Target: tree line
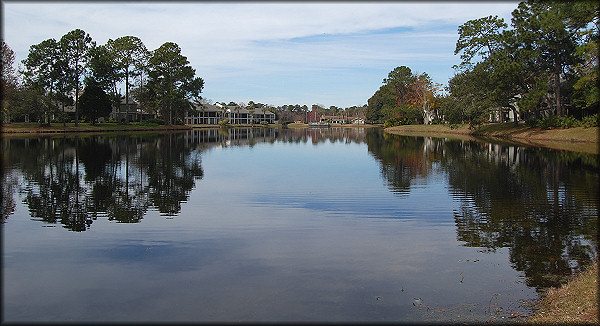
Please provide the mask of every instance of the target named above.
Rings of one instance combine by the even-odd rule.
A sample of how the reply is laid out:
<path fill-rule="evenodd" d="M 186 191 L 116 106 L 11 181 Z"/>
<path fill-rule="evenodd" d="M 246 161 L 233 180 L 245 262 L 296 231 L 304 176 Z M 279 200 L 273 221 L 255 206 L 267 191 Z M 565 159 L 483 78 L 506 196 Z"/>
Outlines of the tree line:
<path fill-rule="evenodd" d="M 598 83 L 598 42 L 600 27 L 600 7 L 597 2 L 589 1 L 564 2 L 560 1 L 528 1 L 520 2 L 513 12 L 510 26 L 501 18 L 490 16 L 468 21 L 457 28 L 459 35 L 454 54 L 460 55 L 461 63 L 455 67 L 455 74 L 450 80 L 444 92 L 424 74 L 413 73 L 408 67 L 402 66 L 391 71 L 380 88 L 368 101 L 367 118 L 375 122 L 385 122 L 389 125 L 416 123 L 463 123 L 504 122 L 509 115 L 516 124 L 521 119 L 532 125 L 539 125 L 541 120 L 550 119 L 558 123 L 577 124 L 576 119 L 586 118 L 593 125 L 598 125 L 599 88 Z"/>
<path fill-rule="evenodd" d="M 4 120 L 27 115 L 42 123 L 49 123 L 53 120 L 59 120 L 65 123 L 70 119 L 66 107 L 74 107 L 74 116 L 75 126 L 83 118 L 92 122 L 109 114 L 113 107 L 120 107 L 122 97 L 117 86 L 125 82 L 125 123 L 129 122 L 130 103 L 134 97 L 143 110 L 161 117 L 168 125 L 182 120 L 185 112 L 201 100 L 200 94 L 204 86 L 204 79 L 195 76 L 195 71 L 176 43 L 166 42 L 151 52 L 137 36 L 125 36 L 109 40 L 103 45 L 97 45 L 89 34 L 80 29 L 76 29 L 62 36 L 59 40 L 51 38 L 31 46 L 27 58 L 22 61 L 23 67 L 18 71 L 20 80 L 14 70 L 14 52 L 2 40 L 2 88 L 3 100 L 2 107 Z"/>
<path fill-rule="evenodd" d="M 103 45 L 97 45 L 87 33 L 77 28 L 58 39 L 51 38 L 31 46 L 27 58 L 22 61 L 22 69 L 14 70 L 14 51 L 2 40 L 2 121 L 23 120 L 26 115 L 30 120 L 48 124 L 52 121 L 68 122 L 74 120 L 76 126 L 82 119 L 94 123 L 99 118 L 107 116 L 124 101 L 125 107 L 124 123 L 129 123 L 130 104 L 135 100 L 142 111 L 163 119 L 166 124 L 181 123 L 185 115 L 212 101 L 200 97 L 205 80 L 195 76 L 195 72 L 177 44 L 168 41 L 151 52 L 137 36 L 126 36 L 109 40 Z M 319 115 L 344 115 L 350 117 L 363 116 L 366 106 L 353 106 L 344 109 L 336 106 L 326 107 L 320 104 L 313 104 L 310 108 L 306 105 L 294 104 L 275 106 L 258 102 L 236 103 L 232 101 L 220 103 L 224 106 L 252 111 L 265 110 L 276 113 L 276 119 L 285 122 L 306 121 L 308 112 L 317 111 Z M 126 88 L 124 97 L 118 87 L 123 84 Z"/>
<path fill-rule="evenodd" d="M 305 104 L 286 104 L 277 106 L 251 101 L 247 103 L 243 102 L 236 103 L 232 101 L 228 102 L 215 102 L 226 108 L 232 108 L 234 111 L 244 109 L 253 112 L 257 110 L 263 110 L 271 112 L 275 114 L 276 120 L 283 124 L 296 121 L 310 122 L 322 116 L 341 116 L 346 117 L 348 121 L 354 117 L 364 117 L 366 109 L 366 105 L 360 106 L 352 106 L 344 108 L 333 105 L 327 108 L 322 104 L 312 104 L 310 107 Z M 208 103 L 212 104 L 210 100 L 203 99 L 200 103 Z"/>
<path fill-rule="evenodd" d="M 427 73 L 413 72 L 409 67 L 400 66 L 391 71 L 367 104 L 343 109 L 314 104 L 310 107 L 299 104 L 276 106 L 259 103 L 229 103 L 248 110 L 265 109 L 275 113 L 277 121 L 308 121 L 308 111 L 316 111 L 321 115 L 365 116 L 370 123 L 383 123 L 387 126 L 415 123 L 468 123 L 498 122 L 526 120 L 528 124 L 542 126 L 556 124 L 567 126 L 580 124 L 598 125 L 599 90 L 598 81 L 598 40 L 600 33 L 600 9 L 595 1 L 578 1 L 572 2 L 528 0 L 518 4 L 512 15 L 510 25 L 501 18 L 490 16 L 468 21 L 458 27 L 459 37 L 453 54 L 460 55 L 461 63 L 453 67 L 456 71 L 445 88 L 433 81 Z M 13 68 L 14 52 L 2 41 L 2 106 L 4 119 L 28 115 L 41 122 L 48 122 L 52 119 L 67 121 L 66 107 L 74 107 L 75 123 L 79 122 L 79 114 L 91 121 L 108 114 L 111 107 L 119 107 L 122 97 L 116 86 L 124 82 L 126 114 L 133 97 L 145 112 L 162 117 L 167 124 L 180 122 L 187 112 L 207 101 L 199 96 L 204 86 L 203 78 L 195 77 L 195 72 L 177 44 L 168 41 L 153 51 L 148 51 L 140 39 L 133 36 L 124 36 L 98 46 L 84 30 L 76 29 L 58 39 L 49 39 L 32 46 L 19 74 L 23 78 L 20 84 Z"/>

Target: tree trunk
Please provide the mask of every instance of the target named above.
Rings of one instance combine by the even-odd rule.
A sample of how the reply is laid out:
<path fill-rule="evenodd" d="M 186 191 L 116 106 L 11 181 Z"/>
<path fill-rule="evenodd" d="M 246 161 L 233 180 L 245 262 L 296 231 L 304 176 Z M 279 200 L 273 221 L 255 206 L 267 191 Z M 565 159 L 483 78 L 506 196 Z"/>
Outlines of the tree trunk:
<path fill-rule="evenodd" d="M 77 128 L 78 124 L 78 118 L 79 120 L 78 111 L 78 103 L 79 83 L 79 77 L 78 64 L 79 60 L 78 59 L 75 63 L 75 79 L 76 85 L 75 104 L 75 125 Z"/>
<path fill-rule="evenodd" d="M 78 118 L 79 120 L 78 111 L 78 90 L 79 90 L 78 86 L 79 86 L 77 82 L 76 92 L 75 101 L 75 126 L 78 126 Z"/>
<path fill-rule="evenodd" d="M 130 120 L 129 122 L 129 91 L 128 72 L 128 67 L 126 67 L 126 116 L 125 120 L 126 124 L 129 124 Z"/>
<path fill-rule="evenodd" d="M 557 66 L 555 70 L 555 86 L 554 84 L 555 90 L 557 115 L 559 116 L 563 116 L 564 114 L 562 106 L 561 96 L 560 87 L 560 69 L 557 63 Z"/>

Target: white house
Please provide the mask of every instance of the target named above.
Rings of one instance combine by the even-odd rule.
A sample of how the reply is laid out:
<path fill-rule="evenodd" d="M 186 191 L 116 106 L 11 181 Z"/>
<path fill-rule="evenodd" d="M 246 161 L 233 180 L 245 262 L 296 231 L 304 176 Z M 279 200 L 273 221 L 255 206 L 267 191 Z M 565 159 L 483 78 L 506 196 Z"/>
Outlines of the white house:
<path fill-rule="evenodd" d="M 259 124 L 263 122 L 271 123 L 275 123 L 275 113 L 262 109 L 249 110 L 236 106 L 225 106 L 218 103 L 216 104 L 204 104 L 196 107 L 193 113 L 188 113 L 184 119 L 185 124 L 190 125 L 216 125 L 220 121 L 226 118 L 229 119 L 229 123 L 237 125 L 248 124 Z"/>

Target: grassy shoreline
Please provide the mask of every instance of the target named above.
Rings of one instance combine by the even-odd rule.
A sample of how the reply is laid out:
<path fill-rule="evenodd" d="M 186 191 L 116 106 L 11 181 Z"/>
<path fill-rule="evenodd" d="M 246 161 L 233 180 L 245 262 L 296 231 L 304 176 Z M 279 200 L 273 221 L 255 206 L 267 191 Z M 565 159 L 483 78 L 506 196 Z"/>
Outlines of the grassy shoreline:
<path fill-rule="evenodd" d="M 475 129 L 469 129 L 468 125 L 460 125 L 455 128 L 445 125 L 406 125 L 386 128 L 385 131 L 393 134 L 438 137 L 451 138 L 456 138 L 466 140 L 489 139 L 498 141 L 499 140 L 516 145 L 532 146 L 597 154 L 600 152 L 599 131 L 598 127 L 585 128 L 581 127 L 564 129 L 560 128 L 545 130 L 546 129 L 528 127 L 523 125 L 515 126 L 511 123 L 496 123 L 492 124 L 483 125 Z"/>
<path fill-rule="evenodd" d="M 21 135 L 25 134 L 30 135 L 71 133 L 109 132 L 145 131 L 162 131 L 185 130 L 191 129 L 189 126 L 173 125 L 168 126 L 164 125 L 125 124 L 111 123 L 98 123 L 93 125 L 89 123 L 80 123 L 77 127 L 72 123 L 67 123 L 65 127 L 62 123 L 53 123 L 49 125 L 41 125 L 38 123 L 11 123 L 7 124 L 2 124 L 0 131 L 4 137 L 10 134 Z"/>
<path fill-rule="evenodd" d="M 592 265 L 559 288 L 553 288 L 549 289 L 542 299 L 535 304 L 534 310 L 534 314 L 523 321 L 528 324 L 545 324 L 549 323 L 558 325 L 563 324 L 599 324 L 598 309 L 598 259 Z"/>

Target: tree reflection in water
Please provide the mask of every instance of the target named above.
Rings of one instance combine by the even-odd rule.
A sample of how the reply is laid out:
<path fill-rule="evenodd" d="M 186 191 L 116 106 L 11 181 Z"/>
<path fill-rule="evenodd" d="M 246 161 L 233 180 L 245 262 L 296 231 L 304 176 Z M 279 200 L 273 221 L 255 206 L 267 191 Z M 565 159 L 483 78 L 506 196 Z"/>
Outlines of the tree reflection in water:
<path fill-rule="evenodd" d="M 435 138 L 397 136 L 383 133 L 379 130 L 353 129 L 311 129 L 278 131 L 270 128 L 220 130 L 216 129 L 149 135 L 129 135 L 21 138 L 3 138 L 2 219 L 8 218 L 15 206 L 13 192 L 19 191 L 33 218 L 48 223 L 60 223 L 71 231 L 85 231 L 98 216 L 122 223 L 140 222 L 151 207 L 168 216 L 178 215 L 197 180 L 202 179 L 201 152 L 213 147 L 252 146 L 259 142 L 307 143 L 338 142 L 366 143 L 369 153 L 379 162 L 382 176 L 390 190 L 399 194 L 407 194 L 415 184 L 426 181 L 430 174 L 441 175 L 447 182 L 449 191 L 458 204 L 454 214 L 457 238 L 465 246 L 480 248 L 485 252 L 508 247 L 512 266 L 524 274 L 528 285 L 540 290 L 559 284 L 566 276 L 577 272 L 597 256 L 597 232 L 599 188 L 598 155 L 492 143 Z"/>
<path fill-rule="evenodd" d="M 3 140 L 3 146 L 8 148 L 5 159 L 20 171 L 24 182 L 18 187 L 32 218 L 49 223 L 61 223 L 66 228 L 73 231 L 85 231 L 99 215 L 118 222 L 129 223 L 139 222 L 143 218 L 149 207 L 155 207 L 161 214 L 174 215 L 180 211 L 182 201 L 186 201 L 195 181 L 203 176 L 200 154 L 184 145 L 184 134 L 164 134 L 157 136 L 109 136 L 16 138 Z M 14 197 L 10 193 L 2 198 Z M 3 219 L 9 215 L 3 213 Z"/>
<path fill-rule="evenodd" d="M 423 178 L 434 170 L 447 175 L 450 192 L 460 203 L 460 209 L 454 212 L 458 240 L 470 247 L 477 247 L 491 251 L 504 247 L 509 248 L 511 263 L 515 269 L 524 272 L 527 284 L 541 291 L 547 287 L 559 285 L 565 278 L 586 266 L 597 256 L 597 225 L 599 192 L 598 155 L 470 141 L 389 135 L 373 132 L 366 136 L 370 153 L 381 162 L 381 173 L 393 190 L 402 193 L 408 191 L 415 179 Z"/>
<path fill-rule="evenodd" d="M 186 201 L 196 181 L 202 178 L 201 151 L 217 146 L 252 146 L 258 142 L 273 142 L 278 134 L 274 129 L 237 128 L 229 130 L 223 129 L 194 130 L 184 133 L 139 134 L 127 135 L 36 137 L 2 139 L 3 171 L 2 222 L 15 210 L 14 195 L 17 191 L 21 193 L 33 219 L 51 223 L 61 223 L 66 228 L 73 231 L 85 231 L 99 217 L 105 217 L 109 220 L 124 223 L 135 223 L 142 220 L 149 208 L 154 208 L 166 216 L 176 216 L 181 210 L 181 203 Z M 23 182 L 19 184 L 16 175 L 22 175 Z"/>

